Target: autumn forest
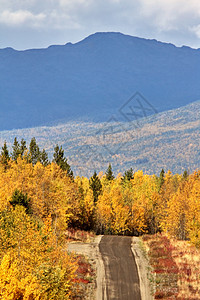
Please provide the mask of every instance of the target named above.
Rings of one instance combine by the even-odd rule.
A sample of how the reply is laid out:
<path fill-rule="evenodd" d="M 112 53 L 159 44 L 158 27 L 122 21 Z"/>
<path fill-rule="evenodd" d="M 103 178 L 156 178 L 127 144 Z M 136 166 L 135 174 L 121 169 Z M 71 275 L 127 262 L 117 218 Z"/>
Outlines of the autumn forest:
<path fill-rule="evenodd" d="M 34 137 L 28 147 L 25 140 L 18 141 L 15 137 L 11 153 L 9 153 L 6 142 L 2 148 L 0 159 L 0 247 L 1 251 L 0 276 L 0 299 L 77 299 L 76 294 L 78 289 L 76 279 L 77 260 L 75 256 L 63 250 L 66 230 L 70 228 L 94 232 L 96 234 L 135 235 L 152 234 L 159 232 L 167 233 L 171 237 L 182 240 L 188 240 L 197 247 L 200 247 L 200 170 L 190 174 L 186 171 L 182 174 L 173 174 L 168 170 L 161 170 L 159 175 L 148 175 L 139 170 L 135 174 L 131 168 L 123 174 L 118 174 L 115 178 L 110 163 L 106 172 L 94 173 L 91 178 L 74 176 L 61 146 L 55 145 L 52 163 L 49 159 L 45 150 L 40 150 Z"/>

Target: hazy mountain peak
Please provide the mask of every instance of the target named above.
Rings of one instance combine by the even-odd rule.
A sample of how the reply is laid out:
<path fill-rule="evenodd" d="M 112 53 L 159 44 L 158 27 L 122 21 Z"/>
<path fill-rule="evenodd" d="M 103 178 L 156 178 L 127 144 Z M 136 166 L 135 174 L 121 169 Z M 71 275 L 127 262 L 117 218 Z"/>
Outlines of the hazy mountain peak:
<path fill-rule="evenodd" d="M 33 49 L 20 52 L 10 48 L 0 50 L 0 64 L 1 68 L 0 77 L 1 108 L 0 115 L 0 129 L 20 128 L 81 119 L 104 121 L 112 115 L 117 114 L 125 120 L 124 115 L 120 114 L 120 108 L 127 104 L 129 109 L 138 106 L 137 99 L 131 98 L 138 91 L 146 101 L 158 111 L 162 111 L 179 107 L 200 99 L 200 51 L 186 47 L 176 47 L 171 44 L 131 36 L 116 32 L 98 32 L 75 44 L 69 43 L 65 45 L 53 45 L 45 49 Z"/>

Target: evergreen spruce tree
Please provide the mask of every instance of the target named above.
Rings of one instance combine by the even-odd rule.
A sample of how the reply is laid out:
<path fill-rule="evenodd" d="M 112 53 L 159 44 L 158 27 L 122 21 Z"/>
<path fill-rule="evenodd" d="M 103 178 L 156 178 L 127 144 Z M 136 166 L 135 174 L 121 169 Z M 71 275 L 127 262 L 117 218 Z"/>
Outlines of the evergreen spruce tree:
<path fill-rule="evenodd" d="M 15 208 L 16 205 L 20 205 L 26 208 L 26 213 L 30 214 L 31 213 L 30 202 L 30 200 L 32 199 L 28 198 L 27 194 L 28 193 L 24 194 L 22 192 L 17 189 L 16 189 L 12 195 L 12 200 L 10 202 L 11 205 Z"/>
<path fill-rule="evenodd" d="M 40 162 L 41 154 L 39 148 L 39 146 L 37 145 L 35 137 L 34 136 L 31 140 L 29 147 L 29 160 L 34 166 L 39 160 Z"/>
<path fill-rule="evenodd" d="M 93 192 L 94 202 L 96 204 L 98 200 L 98 198 L 101 193 L 102 189 L 102 185 L 100 180 L 98 176 L 97 175 L 96 170 L 93 175 L 89 180 L 89 185 Z"/>
<path fill-rule="evenodd" d="M 106 179 L 109 181 L 111 181 L 115 178 L 112 171 L 112 167 L 110 163 L 108 167 L 108 168 L 105 174 L 106 174 Z"/>
<path fill-rule="evenodd" d="M 163 168 L 160 173 L 159 180 L 159 188 L 161 188 L 164 183 L 164 180 L 165 172 Z"/>
<path fill-rule="evenodd" d="M 129 180 L 134 179 L 133 169 L 131 167 L 129 170 L 125 171 L 124 176 L 123 174 L 122 180 L 123 182 L 127 181 L 131 181 Z"/>
<path fill-rule="evenodd" d="M 2 146 L 1 157 L 1 161 L 3 165 L 4 163 L 5 169 L 6 169 L 8 165 L 8 162 L 10 159 L 9 151 L 8 150 L 6 141 L 5 140 L 3 147 Z"/>
<path fill-rule="evenodd" d="M 44 148 L 40 154 L 40 162 L 45 166 L 47 166 L 49 164 L 48 155 L 45 150 Z"/>
<path fill-rule="evenodd" d="M 183 178 L 186 180 L 187 179 L 189 175 L 187 170 L 186 169 L 183 173 Z"/>
<path fill-rule="evenodd" d="M 21 141 L 20 150 L 20 154 L 22 158 L 24 154 L 24 153 L 27 149 L 26 144 L 26 142 L 22 137 Z"/>
<path fill-rule="evenodd" d="M 53 159 L 53 163 L 54 162 L 58 165 L 59 165 L 62 170 L 67 171 L 68 177 L 69 175 L 72 179 L 73 177 L 73 171 L 72 171 L 70 166 L 67 161 L 67 159 L 64 155 L 64 150 L 62 149 L 62 145 L 60 148 L 57 144 L 54 149 Z"/>
<path fill-rule="evenodd" d="M 17 161 L 17 159 L 21 153 L 20 146 L 20 145 L 16 137 L 14 139 L 13 147 L 12 145 L 13 150 L 12 155 L 12 159 L 15 161 Z"/>

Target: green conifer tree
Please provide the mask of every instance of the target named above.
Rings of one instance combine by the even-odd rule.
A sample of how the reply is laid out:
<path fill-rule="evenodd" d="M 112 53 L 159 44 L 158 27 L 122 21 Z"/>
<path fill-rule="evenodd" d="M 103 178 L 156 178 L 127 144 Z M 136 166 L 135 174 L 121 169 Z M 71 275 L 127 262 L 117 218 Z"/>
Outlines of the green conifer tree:
<path fill-rule="evenodd" d="M 164 183 L 165 172 L 163 168 L 160 173 L 159 180 L 159 188 L 161 188 Z"/>
<path fill-rule="evenodd" d="M 27 192 L 26 194 L 23 193 L 17 189 L 16 189 L 12 195 L 12 200 L 10 202 L 11 205 L 15 208 L 16 205 L 20 205 L 26 208 L 26 213 L 30 214 L 31 213 L 30 200 L 32 199 L 28 198 Z"/>
<path fill-rule="evenodd" d="M 125 171 L 124 176 L 123 174 L 122 180 L 123 182 L 130 181 L 132 179 L 134 179 L 133 169 L 131 167 L 129 170 Z"/>
<path fill-rule="evenodd" d="M 189 175 L 187 170 L 186 169 L 183 173 L 183 178 L 186 180 L 187 179 Z"/>
<path fill-rule="evenodd" d="M 73 177 L 73 171 L 72 171 L 70 166 L 67 161 L 67 159 L 64 155 L 64 150 L 62 149 L 62 145 L 60 148 L 57 144 L 54 149 L 53 160 L 53 162 L 60 166 L 61 169 L 65 171 L 67 171 L 68 177 L 69 175 L 72 179 Z"/>
<path fill-rule="evenodd" d="M 20 154 L 22 158 L 24 154 L 27 149 L 26 144 L 26 142 L 22 137 L 21 141 L 20 150 Z"/>
<path fill-rule="evenodd" d="M 29 160 L 34 166 L 39 160 L 40 162 L 41 156 L 41 152 L 40 154 L 39 146 L 37 145 L 35 137 L 34 136 L 31 140 L 29 147 Z"/>
<path fill-rule="evenodd" d="M 5 170 L 6 169 L 8 165 L 8 161 L 10 160 L 10 157 L 6 141 L 5 140 L 3 147 L 2 146 L 1 157 L 1 163 L 5 166 Z"/>
<path fill-rule="evenodd" d="M 102 189 L 102 185 L 100 180 L 98 176 L 97 175 L 96 170 L 93 175 L 89 180 L 89 185 L 93 192 L 94 202 L 96 204 L 98 200 L 98 198 L 101 193 Z"/>
<path fill-rule="evenodd" d="M 109 181 L 115 180 L 113 179 L 115 178 L 112 171 L 112 167 L 110 163 L 108 167 L 108 168 L 105 174 L 106 174 L 106 179 Z"/>
<path fill-rule="evenodd" d="M 16 137 L 14 139 L 13 147 L 12 145 L 13 150 L 12 155 L 12 160 L 17 161 L 17 159 L 21 153 L 20 146 L 20 145 Z"/>
<path fill-rule="evenodd" d="M 44 148 L 40 154 L 40 162 L 45 166 L 47 166 L 49 164 L 48 155 L 45 150 Z"/>

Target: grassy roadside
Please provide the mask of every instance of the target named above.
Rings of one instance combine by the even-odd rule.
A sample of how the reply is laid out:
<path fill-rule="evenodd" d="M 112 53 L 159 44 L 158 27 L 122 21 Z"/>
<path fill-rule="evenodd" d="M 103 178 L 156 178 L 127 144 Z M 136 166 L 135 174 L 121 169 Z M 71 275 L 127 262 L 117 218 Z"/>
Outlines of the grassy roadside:
<path fill-rule="evenodd" d="M 95 267 L 84 255 L 77 255 L 78 268 L 76 271 L 76 277 L 74 280 L 74 287 L 76 291 L 76 297 L 72 299 L 77 300 L 81 300 L 85 299 L 89 300 L 90 299 L 94 299 L 95 281 L 96 276 Z"/>
<path fill-rule="evenodd" d="M 185 241 L 178 241 L 173 239 L 169 239 L 166 235 L 160 234 L 154 235 L 144 235 L 142 238 L 146 252 L 149 258 L 149 262 L 153 269 L 153 274 L 155 289 L 154 299 L 174 299 L 185 300 L 200 299 L 200 251 Z"/>
<path fill-rule="evenodd" d="M 76 291 L 76 297 L 72 299 L 74 300 L 94 300 L 95 298 L 96 282 L 96 265 L 95 260 L 87 255 L 73 252 L 77 261 L 78 267 L 76 271 L 76 277 L 74 280 L 74 288 Z M 94 241 L 95 235 L 93 232 L 89 232 L 81 230 L 69 229 L 65 231 L 65 234 L 67 242 L 72 244 L 79 245 L 85 245 L 90 243 Z"/>
<path fill-rule="evenodd" d="M 78 267 L 76 271 L 76 277 L 74 281 L 74 287 L 76 291 L 76 297 L 72 300 L 95 300 L 96 284 L 97 271 L 96 268 L 96 263 L 93 257 L 90 257 L 89 253 L 80 251 L 80 249 L 85 250 L 81 248 L 95 241 L 95 233 L 82 230 L 76 230 L 72 228 L 65 231 L 65 235 L 67 243 L 72 245 L 76 245 L 75 247 L 76 251 L 73 251 L 77 261 Z"/>

